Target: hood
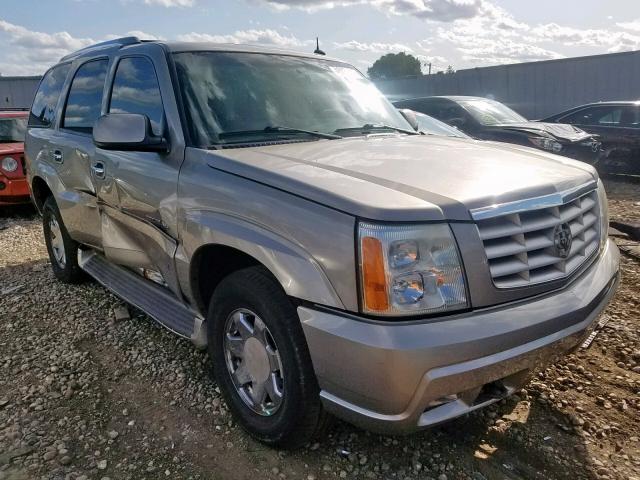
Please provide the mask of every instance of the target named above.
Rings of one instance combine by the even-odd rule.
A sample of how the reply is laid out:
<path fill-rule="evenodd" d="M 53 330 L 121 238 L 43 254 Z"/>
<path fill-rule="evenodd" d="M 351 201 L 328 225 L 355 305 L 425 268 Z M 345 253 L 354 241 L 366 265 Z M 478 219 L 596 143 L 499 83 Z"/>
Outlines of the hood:
<path fill-rule="evenodd" d="M 210 167 L 248 178 L 360 217 L 387 221 L 451 220 L 470 221 L 469 210 L 481 207 L 559 192 L 593 181 L 596 177 L 595 170 L 586 164 L 540 151 L 459 138 L 428 136 L 379 135 L 375 136 L 209 151 L 201 151 Z"/>
<path fill-rule="evenodd" d="M 9 142 L 7 143 L 0 143 L 0 155 L 15 154 L 20 154 L 24 152 L 24 142 Z"/>
<path fill-rule="evenodd" d="M 518 131 L 526 133 L 549 135 L 562 142 L 567 142 L 571 143 L 580 142 L 593 137 L 594 136 L 570 124 L 564 124 L 540 122 L 525 122 L 521 123 L 496 125 L 489 127 L 492 129 Z"/>

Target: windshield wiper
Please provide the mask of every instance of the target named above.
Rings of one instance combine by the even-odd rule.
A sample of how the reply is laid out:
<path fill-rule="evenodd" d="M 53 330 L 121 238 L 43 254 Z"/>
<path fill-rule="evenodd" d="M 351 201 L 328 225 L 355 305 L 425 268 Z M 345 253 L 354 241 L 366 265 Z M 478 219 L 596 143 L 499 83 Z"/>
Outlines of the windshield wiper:
<path fill-rule="evenodd" d="M 336 134 L 320 132 L 288 127 L 282 126 L 267 126 L 263 131 L 268 133 L 270 132 L 293 133 L 302 133 L 312 135 L 320 138 L 331 139 L 339 139 L 343 137 Z"/>
<path fill-rule="evenodd" d="M 223 132 L 218 135 L 220 139 L 242 136 L 251 136 L 255 135 L 279 133 L 286 134 L 304 134 L 326 139 L 340 139 L 342 136 L 334 134 L 289 127 L 281 126 L 268 126 L 261 130 L 249 130 L 239 131 Z"/>
<path fill-rule="evenodd" d="M 411 135 L 420 135 L 421 133 L 411 130 L 393 126 L 385 124 L 377 124 L 367 123 L 362 126 L 358 127 L 349 127 L 336 129 L 335 132 L 351 131 L 355 131 L 370 132 L 376 130 L 391 130 Z"/>

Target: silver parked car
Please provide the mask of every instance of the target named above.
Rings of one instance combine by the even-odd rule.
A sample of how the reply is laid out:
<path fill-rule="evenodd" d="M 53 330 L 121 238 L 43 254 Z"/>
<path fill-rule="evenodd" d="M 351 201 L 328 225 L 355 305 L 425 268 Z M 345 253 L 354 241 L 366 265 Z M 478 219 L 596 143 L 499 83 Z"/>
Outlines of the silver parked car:
<path fill-rule="evenodd" d="M 26 144 L 26 160 L 32 196 L 42 215 L 46 242 L 55 276 L 63 282 L 78 282 L 88 275 L 174 332 L 209 350 L 216 381 L 240 424 L 259 441 L 288 448 L 306 442 L 322 429 L 332 414 L 362 427 L 387 433 L 409 432 L 433 425 L 496 402 L 524 385 L 533 371 L 578 345 L 613 296 L 618 279 L 618 250 L 607 238 L 607 203 L 604 190 L 593 167 L 551 154 L 458 138 L 417 134 L 403 116 L 351 65 L 324 57 L 246 46 L 151 42 L 129 37 L 93 46 L 67 56 L 44 75 L 31 109 Z"/>

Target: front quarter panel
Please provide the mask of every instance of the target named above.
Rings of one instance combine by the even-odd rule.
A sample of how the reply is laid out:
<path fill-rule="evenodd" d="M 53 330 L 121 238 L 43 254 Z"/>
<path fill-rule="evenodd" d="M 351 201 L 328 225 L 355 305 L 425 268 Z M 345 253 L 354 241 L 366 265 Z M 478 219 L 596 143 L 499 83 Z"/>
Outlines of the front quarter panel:
<path fill-rule="evenodd" d="M 189 148 L 180 174 L 179 197 L 180 201 L 181 245 L 176 260 L 180 282 L 186 295 L 192 302 L 196 299 L 189 283 L 190 261 L 199 248 L 206 245 L 222 245 L 232 247 L 253 257 L 271 271 L 288 295 L 302 300 L 354 311 L 358 308 L 356 280 L 354 234 L 355 217 L 292 195 L 281 190 L 209 167 L 206 160 L 209 153 Z"/>

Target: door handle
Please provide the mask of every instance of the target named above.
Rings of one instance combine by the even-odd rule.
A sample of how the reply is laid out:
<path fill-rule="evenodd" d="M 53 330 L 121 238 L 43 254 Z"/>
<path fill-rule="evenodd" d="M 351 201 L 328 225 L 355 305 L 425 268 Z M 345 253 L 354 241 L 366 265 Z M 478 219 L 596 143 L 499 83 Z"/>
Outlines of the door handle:
<path fill-rule="evenodd" d="M 54 150 L 53 155 L 53 160 L 58 163 L 63 163 L 63 154 L 61 150 Z"/>
<path fill-rule="evenodd" d="M 95 162 L 91 167 L 95 177 L 101 179 L 105 178 L 105 171 L 104 164 L 101 162 Z"/>

